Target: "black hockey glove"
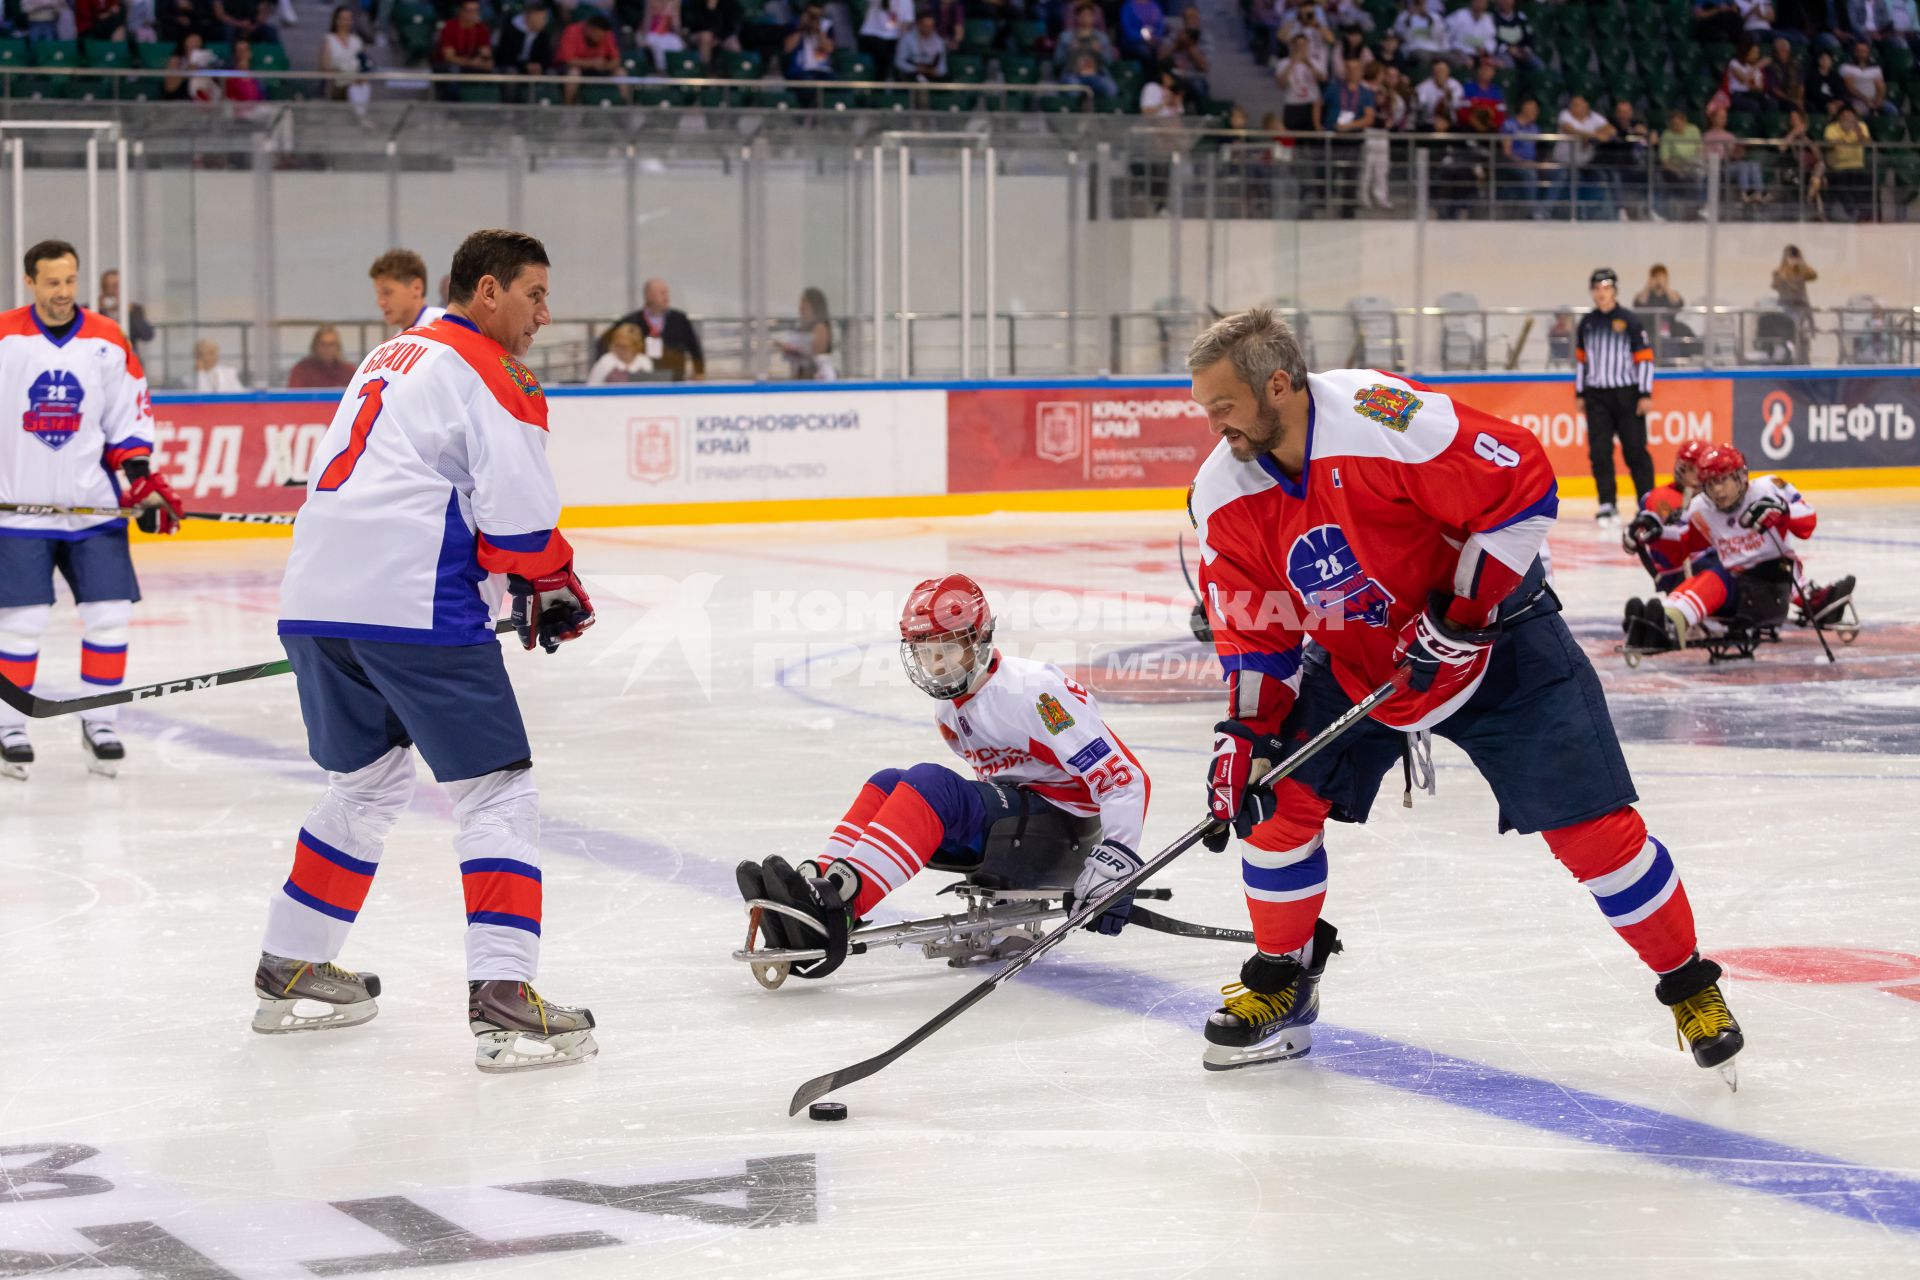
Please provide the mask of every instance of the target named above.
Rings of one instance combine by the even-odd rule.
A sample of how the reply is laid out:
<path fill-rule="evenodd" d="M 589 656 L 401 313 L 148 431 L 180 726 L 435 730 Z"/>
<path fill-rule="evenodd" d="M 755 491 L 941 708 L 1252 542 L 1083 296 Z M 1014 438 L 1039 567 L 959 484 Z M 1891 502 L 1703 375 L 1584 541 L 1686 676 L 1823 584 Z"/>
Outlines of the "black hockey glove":
<path fill-rule="evenodd" d="M 1790 519 L 1790 510 L 1788 504 L 1778 496 L 1770 494 L 1757 500 L 1740 514 L 1738 522 L 1742 528 L 1751 529 L 1758 527 L 1768 531 L 1776 531 L 1784 528 Z"/>
<path fill-rule="evenodd" d="M 1661 538 L 1664 525 L 1654 512 L 1642 511 L 1636 515 L 1622 532 L 1622 548 L 1631 555 Z"/>

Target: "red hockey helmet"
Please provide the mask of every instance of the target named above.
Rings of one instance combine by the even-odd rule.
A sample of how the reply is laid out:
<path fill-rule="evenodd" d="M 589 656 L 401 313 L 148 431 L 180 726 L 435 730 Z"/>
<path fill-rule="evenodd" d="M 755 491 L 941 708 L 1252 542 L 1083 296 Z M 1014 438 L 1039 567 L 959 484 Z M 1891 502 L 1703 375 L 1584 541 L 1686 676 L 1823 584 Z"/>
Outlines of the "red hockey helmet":
<path fill-rule="evenodd" d="M 1736 509 L 1746 493 L 1748 481 L 1747 462 L 1742 452 L 1732 445 L 1722 444 L 1708 448 L 1697 463 L 1697 472 L 1701 486 L 1707 491 L 1716 508 L 1723 512 L 1730 512 Z"/>
<path fill-rule="evenodd" d="M 993 615 L 981 587 L 965 574 L 952 574 L 920 582 L 910 594 L 900 621 L 902 665 L 916 686 L 937 699 L 953 699 L 967 692 L 977 675 L 985 672 L 992 660 Z"/>
<path fill-rule="evenodd" d="M 1694 440 L 1684 443 L 1676 455 L 1673 472 L 1674 484 L 1684 491 L 1691 491 L 1698 488 L 1700 482 L 1698 468 L 1701 459 L 1711 446 L 1705 441 Z"/>

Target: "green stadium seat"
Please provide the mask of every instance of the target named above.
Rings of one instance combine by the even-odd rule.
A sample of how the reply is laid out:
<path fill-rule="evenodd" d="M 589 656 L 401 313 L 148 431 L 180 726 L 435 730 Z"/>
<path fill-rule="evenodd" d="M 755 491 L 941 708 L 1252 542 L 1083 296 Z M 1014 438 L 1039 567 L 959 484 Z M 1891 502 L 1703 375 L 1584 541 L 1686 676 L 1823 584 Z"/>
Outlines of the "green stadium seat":
<path fill-rule="evenodd" d="M 956 84 L 979 84 L 985 82 L 985 59 L 981 55 L 966 53 L 949 54 L 948 65 L 950 79 Z M 942 95 L 958 97 L 962 95 Z"/>
<path fill-rule="evenodd" d="M 999 25 L 992 20 L 968 19 L 963 24 L 961 51 L 970 54 L 983 55 L 992 52 Z"/>
<path fill-rule="evenodd" d="M 740 52 L 722 49 L 717 56 L 716 73 L 723 78 L 737 80 L 756 80 L 761 77 L 763 62 L 760 54 L 753 52 Z"/>
<path fill-rule="evenodd" d="M 1033 86 L 1038 83 L 1040 78 L 1040 66 L 1038 60 L 1032 56 L 1010 54 L 1001 58 L 1001 68 L 1003 77 L 1008 84 Z"/>
<path fill-rule="evenodd" d="M 78 42 L 69 40 L 50 40 L 29 43 L 29 58 L 35 67 L 70 71 L 80 65 L 80 54 Z M 49 99 L 78 97 L 83 87 L 80 82 L 70 75 L 33 77 L 29 83 L 31 95 Z"/>
<path fill-rule="evenodd" d="M 401 50 L 409 61 L 422 61 L 430 55 L 437 26 L 437 16 L 432 5 L 416 0 L 399 0 L 392 13 L 392 21 Z"/>
<path fill-rule="evenodd" d="M 1011 47 L 1021 52 L 1030 54 L 1035 52 L 1048 35 L 1048 28 L 1044 22 L 1028 21 L 1019 21 L 1011 24 L 1009 36 Z"/>

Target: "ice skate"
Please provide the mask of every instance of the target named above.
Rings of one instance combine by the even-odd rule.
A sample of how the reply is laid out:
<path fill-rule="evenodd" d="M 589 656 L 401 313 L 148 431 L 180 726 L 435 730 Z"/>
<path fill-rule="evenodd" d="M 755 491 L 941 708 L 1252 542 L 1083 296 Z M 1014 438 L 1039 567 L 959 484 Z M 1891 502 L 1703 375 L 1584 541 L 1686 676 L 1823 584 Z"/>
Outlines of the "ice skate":
<path fill-rule="evenodd" d="M 251 1024 L 256 1032 L 267 1034 L 335 1029 L 359 1025 L 376 1017 L 380 982 L 376 975 L 355 973 L 328 962 L 311 962 L 278 957 L 263 952 L 256 972 L 255 989 L 260 1002 Z"/>
<path fill-rule="evenodd" d="M 1601 504 L 1597 509 L 1595 518 L 1597 531 L 1602 537 L 1611 535 L 1619 528 L 1620 520 L 1617 508 L 1613 503 Z"/>
<path fill-rule="evenodd" d="M 1244 964 L 1240 982 L 1223 987 L 1224 1005 L 1210 1016 L 1204 1030 L 1208 1046 L 1202 1062 L 1206 1070 L 1223 1071 L 1271 1061 L 1283 1061 L 1306 1056 L 1311 1050 L 1311 1026 L 1319 1014 L 1317 985 L 1329 956 L 1343 949 L 1334 927 L 1322 920 L 1316 922 L 1314 938 L 1302 952 L 1276 957 L 1258 953 Z"/>
<path fill-rule="evenodd" d="M 1723 970 L 1715 963 L 1696 954 L 1685 966 L 1661 976 L 1655 995 L 1672 1010 L 1680 1047 L 1690 1050 L 1697 1064 L 1703 1068 L 1717 1068 L 1731 1090 L 1739 1088 L 1734 1058 L 1744 1048 L 1744 1037 L 1717 984 Z"/>
<path fill-rule="evenodd" d="M 599 1052 L 591 1030 L 597 1025 L 590 1010 L 549 1004 L 527 983 L 509 980 L 469 982 L 469 1022 L 476 1039 L 475 1067 L 484 1072 L 499 1073 L 546 1068 L 587 1061 Z"/>
<path fill-rule="evenodd" d="M 0 777 L 20 781 L 27 780 L 35 755 L 26 728 L 18 726 L 0 727 Z"/>
<path fill-rule="evenodd" d="M 83 721 L 81 725 L 83 744 L 88 753 L 87 764 L 89 773 L 106 778 L 117 777 L 119 763 L 125 759 L 126 751 L 112 724 L 102 721 Z"/>

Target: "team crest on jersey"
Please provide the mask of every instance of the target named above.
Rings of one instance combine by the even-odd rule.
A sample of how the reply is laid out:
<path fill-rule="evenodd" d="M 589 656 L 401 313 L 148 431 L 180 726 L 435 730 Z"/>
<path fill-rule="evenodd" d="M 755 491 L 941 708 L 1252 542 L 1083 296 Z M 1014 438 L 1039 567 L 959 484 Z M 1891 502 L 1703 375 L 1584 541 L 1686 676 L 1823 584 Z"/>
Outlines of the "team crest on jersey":
<path fill-rule="evenodd" d="M 1060 702 L 1049 693 L 1041 693 L 1036 703 L 1036 710 L 1050 735 L 1056 736 L 1075 724 L 1074 718 Z"/>
<path fill-rule="evenodd" d="M 1343 531 L 1337 524 L 1321 524 L 1297 537 L 1289 551 L 1287 569 L 1289 580 L 1308 607 L 1321 614 L 1338 617 L 1345 623 L 1357 622 L 1372 627 L 1388 626 L 1388 610 L 1396 598 L 1364 570 Z"/>
<path fill-rule="evenodd" d="M 1619 333 L 1624 333 L 1627 328 L 1627 321 L 1623 318 L 1616 318 L 1611 321 L 1611 326 L 1614 332 Z"/>
<path fill-rule="evenodd" d="M 22 419 L 22 429 L 49 448 L 57 451 L 65 446 L 79 430 L 84 389 L 74 374 L 64 370 L 52 370 L 42 373 L 32 381 L 27 391 L 28 407 Z"/>
<path fill-rule="evenodd" d="M 1373 384 L 1355 392 L 1354 408 L 1360 415 L 1394 431 L 1403 433 L 1407 430 L 1413 416 L 1423 406 L 1423 402 L 1409 391 L 1381 384 Z"/>
<path fill-rule="evenodd" d="M 532 397 L 543 397 L 543 390 L 535 377 L 526 366 L 511 356 L 502 356 L 499 361 L 515 385 L 526 395 Z"/>

